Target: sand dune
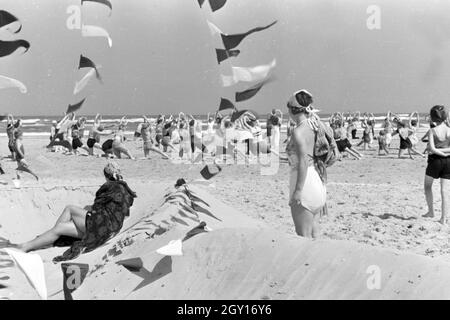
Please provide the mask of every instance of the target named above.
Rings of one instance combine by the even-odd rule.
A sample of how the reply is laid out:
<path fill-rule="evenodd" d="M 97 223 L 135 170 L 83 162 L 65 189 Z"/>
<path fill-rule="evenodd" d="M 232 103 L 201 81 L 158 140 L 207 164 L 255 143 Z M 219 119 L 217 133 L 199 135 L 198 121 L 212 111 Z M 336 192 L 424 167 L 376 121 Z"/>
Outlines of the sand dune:
<path fill-rule="evenodd" d="M 185 193 L 172 187 L 149 183 L 144 185 L 134 183 L 134 187 L 153 197 L 138 198 L 132 212 L 121 233 L 104 246 L 77 258 L 72 262 L 89 264 L 90 270 L 83 284 L 72 296 L 76 299 L 315 299 L 407 299 L 450 298 L 450 264 L 442 260 L 386 249 L 375 248 L 350 241 L 326 240 L 307 240 L 278 232 L 261 222 L 231 208 L 212 196 L 201 187 L 193 186 L 188 187 L 201 200 L 195 201 L 204 209 L 193 210 L 186 206 Z M 71 187 L 54 187 L 48 190 L 42 188 L 15 190 L 2 190 L 0 196 L 8 196 L 10 203 L 0 209 L 2 221 L 8 221 L 8 225 L 1 229 L 0 235 L 18 241 L 43 231 L 55 221 L 56 215 L 70 198 L 72 203 L 89 204 L 96 189 L 92 186 L 75 186 Z M 37 252 L 44 258 L 49 299 L 63 299 L 61 265 L 51 263 L 51 258 L 62 252 L 65 248 L 52 248 Z M 13 299 L 36 299 L 37 295 L 20 272 L 11 266 L 8 270 L 9 279 L 1 282 L 8 287 L 0 290 L 0 295 Z M 181 238 L 201 221 L 205 221 L 212 231 L 197 235 L 183 243 L 183 256 L 165 257 L 154 251 L 172 240 Z M 369 266 L 377 266 L 380 271 L 380 289 L 370 290 L 367 285 L 370 276 L 367 272 Z M 131 271 L 116 262 L 140 257 L 143 265 L 138 271 Z"/>

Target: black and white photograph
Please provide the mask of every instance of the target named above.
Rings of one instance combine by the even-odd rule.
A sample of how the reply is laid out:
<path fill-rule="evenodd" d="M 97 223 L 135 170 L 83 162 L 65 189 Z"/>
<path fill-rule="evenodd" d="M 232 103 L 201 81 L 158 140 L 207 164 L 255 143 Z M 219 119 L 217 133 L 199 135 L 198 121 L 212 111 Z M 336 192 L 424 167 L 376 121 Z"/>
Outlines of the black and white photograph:
<path fill-rule="evenodd" d="M 450 49 L 450 0 L 0 0 L 0 300 L 6 305 L 8 300 L 118 300 L 175 301 L 167 315 L 200 318 L 250 316 L 262 319 L 282 311 L 272 303 L 291 300 L 450 300 Z"/>

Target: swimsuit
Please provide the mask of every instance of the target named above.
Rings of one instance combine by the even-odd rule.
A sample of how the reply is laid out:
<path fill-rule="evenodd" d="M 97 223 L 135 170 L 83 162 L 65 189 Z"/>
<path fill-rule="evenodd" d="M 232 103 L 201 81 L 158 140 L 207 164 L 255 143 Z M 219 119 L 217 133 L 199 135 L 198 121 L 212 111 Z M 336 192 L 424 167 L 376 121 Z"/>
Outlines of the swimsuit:
<path fill-rule="evenodd" d="M 430 154 L 428 157 L 428 164 L 426 170 L 426 175 L 436 179 L 442 178 L 443 179 L 450 179 L 450 157 L 444 157 L 434 154 Z M 429 129 L 432 131 L 435 142 L 436 149 L 443 148 L 448 148 L 450 142 L 446 140 L 440 140 L 435 133 L 434 129 Z"/>
<path fill-rule="evenodd" d="M 319 210 L 323 208 L 326 202 L 326 188 L 321 179 L 315 167 L 312 155 L 308 155 L 308 167 L 304 185 L 301 194 L 301 205 L 306 209 L 314 214 L 319 212 Z M 298 173 L 298 166 L 299 162 L 295 147 L 293 144 L 293 140 L 290 139 L 286 148 L 287 157 L 291 168 L 290 173 L 290 201 L 296 189 Z"/>

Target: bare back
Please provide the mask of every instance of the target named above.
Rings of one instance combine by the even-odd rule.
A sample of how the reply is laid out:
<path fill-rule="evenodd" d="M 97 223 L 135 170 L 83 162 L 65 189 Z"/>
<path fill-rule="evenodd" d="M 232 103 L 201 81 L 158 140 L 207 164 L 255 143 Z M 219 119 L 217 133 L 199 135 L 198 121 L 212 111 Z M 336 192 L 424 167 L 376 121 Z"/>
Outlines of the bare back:
<path fill-rule="evenodd" d="M 444 123 L 443 123 L 439 125 L 432 129 L 431 129 L 433 134 L 435 146 L 437 148 L 449 148 L 450 146 L 450 128 Z"/>

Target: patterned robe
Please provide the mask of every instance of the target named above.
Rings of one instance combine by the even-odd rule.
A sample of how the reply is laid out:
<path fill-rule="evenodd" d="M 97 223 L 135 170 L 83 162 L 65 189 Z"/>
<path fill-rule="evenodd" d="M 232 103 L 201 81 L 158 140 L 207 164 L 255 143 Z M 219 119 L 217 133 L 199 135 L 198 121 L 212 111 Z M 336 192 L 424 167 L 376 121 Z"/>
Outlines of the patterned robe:
<path fill-rule="evenodd" d="M 123 225 L 123 222 L 126 216 L 129 216 L 129 210 L 132 205 L 136 195 L 124 181 L 108 181 L 97 191 L 94 203 L 91 210 L 86 214 L 86 232 L 83 239 L 74 242 L 70 248 L 60 256 L 54 258 L 52 262 L 56 263 L 62 261 L 70 260 L 74 259 L 84 252 L 88 252 L 93 250 L 104 244 L 113 237 L 119 233 Z"/>

